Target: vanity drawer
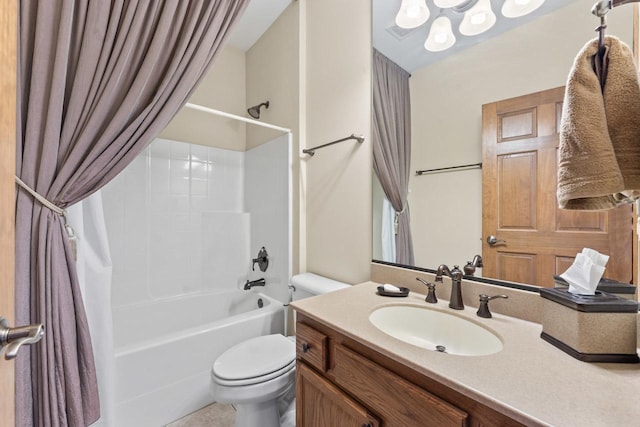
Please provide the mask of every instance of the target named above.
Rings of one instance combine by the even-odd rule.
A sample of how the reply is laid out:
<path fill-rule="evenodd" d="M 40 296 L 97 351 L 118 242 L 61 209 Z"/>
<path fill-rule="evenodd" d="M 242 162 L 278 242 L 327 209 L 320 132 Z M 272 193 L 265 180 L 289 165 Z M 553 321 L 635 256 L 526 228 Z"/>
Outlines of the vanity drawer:
<path fill-rule="evenodd" d="M 335 383 L 379 415 L 383 424 L 391 426 L 421 427 L 432 426 L 468 426 L 468 414 L 456 407 L 364 357 L 339 344 L 335 346 L 334 364 L 332 372 Z"/>
<path fill-rule="evenodd" d="M 322 372 L 326 372 L 328 368 L 328 337 L 324 334 L 303 323 L 298 322 L 296 326 L 296 349 L 297 357 L 305 361 L 309 364 Z"/>

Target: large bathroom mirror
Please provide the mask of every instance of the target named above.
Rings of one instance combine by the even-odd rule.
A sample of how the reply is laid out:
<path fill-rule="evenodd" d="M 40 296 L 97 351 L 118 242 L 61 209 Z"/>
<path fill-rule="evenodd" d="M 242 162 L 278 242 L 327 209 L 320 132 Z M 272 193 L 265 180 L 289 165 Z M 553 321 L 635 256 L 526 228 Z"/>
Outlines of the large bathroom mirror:
<path fill-rule="evenodd" d="M 412 267 L 434 270 L 441 263 L 461 266 L 483 252 L 482 207 L 482 169 L 478 167 L 444 170 L 417 175 L 416 171 L 476 164 L 482 162 L 482 106 L 489 103 L 564 86 L 574 59 L 583 46 L 597 35 L 594 30 L 600 21 L 590 12 L 595 0 L 547 0 L 534 12 L 524 17 L 507 19 L 500 13 L 505 0 L 491 0 L 490 4 L 497 19 L 496 25 L 484 34 L 476 36 L 462 36 L 458 30 L 463 14 L 452 9 L 438 9 L 432 0 L 427 0 L 431 15 L 424 24 L 412 30 L 400 29 L 395 24 L 395 17 L 402 0 L 373 0 L 373 45 L 377 50 L 410 73 L 411 123 L 411 168 L 408 200 L 415 261 Z M 384 193 L 374 172 L 373 182 L 373 261 L 396 263 L 383 248 Z M 633 47 L 634 31 L 634 5 L 615 7 L 607 16 L 607 34 L 616 36 Z M 451 20 L 456 42 L 452 48 L 441 52 L 428 52 L 423 46 L 434 20 L 445 15 Z M 483 269 L 478 269 L 474 276 L 483 276 Z M 638 256 L 631 243 L 628 251 Z M 547 190 L 555 193 L 555 187 Z M 629 234 L 633 226 L 629 222 Z"/>

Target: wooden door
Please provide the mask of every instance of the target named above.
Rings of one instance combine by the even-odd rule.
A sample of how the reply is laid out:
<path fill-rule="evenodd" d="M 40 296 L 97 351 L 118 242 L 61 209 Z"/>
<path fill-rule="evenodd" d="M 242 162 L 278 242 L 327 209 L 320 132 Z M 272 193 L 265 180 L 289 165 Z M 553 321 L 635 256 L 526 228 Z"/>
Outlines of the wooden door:
<path fill-rule="evenodd" d="M 380 423 L 378 419 L 370 413 L 361 405 L 345 394 L 337 387 L 324 378 L 317 374 L 303 362 L 298 362 L 296 368 L 296 427 L 323 427 L 327 426 L 358 427 L 366 426 L 373 427 L 379 427 Z"/>
<path fill-rule="evenodd" d="M 632 281 L 633 250 L 632 211 L 631 205 L 608 211 L 590 212 L 564 210 L 557 208 L 556 189 L 556 171 L 559 134 L 564 88 L 554 89 L 483 105 L 483 276 L 553 288 L 553 276 L 564 272 L 583 248 L 588 247 L 610 256 L 604 276 L 628 284 Z M 494 236 L 500 241 L 491 246 L 487 241 L 488 236 Z"/>
<path fill-rule="evenodd" d="M 16 103 L 17 47 L 17 2 L 8 1 L 0 3 L 0 137 L 0 316 L 9 320 L 11 326 L 15 326 L 14 321 L 14 246 L 15 188 L 14 178 L 15 168 L 16 126 Z M 0 426 L 14 426 L 14 404 L 15 400 L 14 385 L 14 363 L 0 357 Z"/>

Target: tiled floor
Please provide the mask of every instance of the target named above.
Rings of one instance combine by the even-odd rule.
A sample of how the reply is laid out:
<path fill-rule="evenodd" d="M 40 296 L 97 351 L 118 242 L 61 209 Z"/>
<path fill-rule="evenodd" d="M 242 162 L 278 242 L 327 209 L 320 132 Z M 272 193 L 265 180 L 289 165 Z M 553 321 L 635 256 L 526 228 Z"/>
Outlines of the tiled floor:
<path fill-rule="evenodd" d="M 234 424 L 235 410 L 231 404 L 225 404 L 215 403 L 167 425 L 167 427 L 233 427 Z"/>

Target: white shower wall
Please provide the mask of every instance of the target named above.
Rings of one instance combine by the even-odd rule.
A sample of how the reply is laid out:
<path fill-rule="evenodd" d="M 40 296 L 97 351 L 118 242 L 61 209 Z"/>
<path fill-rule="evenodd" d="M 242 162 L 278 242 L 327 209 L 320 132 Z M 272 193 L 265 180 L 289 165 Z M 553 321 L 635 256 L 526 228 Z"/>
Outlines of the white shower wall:
<path fill-rule="evenodd" d="M 291 188 L 290 181 L 291 161 L 289 135 L 284 135 L 269 142 L 247 151 L 245 159 L 245 191 L 244 196 L 245 210 L 250 213 L 250 247 L 252 259 L 256 257 L 260 248 L 264 246 L 269 254 L 269 265 L 266 272 L 261 272 L 256 264 L 250 275 L 252 279 L 265 278 L 267 284 L 263 291 L 268 295 L 280 301 L 288 301 L 288 281 L 291 274 L 291 222 L 289 213 L 291 209 Z"/>
<path fill-rule="evenodd" d="M 281 196 L 263 201 L 254 213 L 245 206 L 254 204 L 245 199 L 245 174 L 245 164 L 252 155 L 239 152 L 157 139 L 127 168 L 103 190 L 105 216 L 113 262 L 112 306 L 116 307 L 201 292 L 206 292 L 239 287 L 250 275 L 250 260 L 258 254 L 251 239 L 252 223 L 261 224 L 270 229 L 280 229 L 270 224 L 271 219 L 263 221 L 256 218 L 267 212 L 270 218 L 284 217 L 289 222 L 289 207 L 286 201 L 273 213 L 274 205 L 280 205 Z M 288 258 L 289 234 L 286 228 L 284 234 L 277 233 L 279 242 L 259 238 L 258 245 L 272 245 L 275 265 L 282 262 L 288 266 Z M 261 162 L 259 182 L 247 186 L 252 188 L 273 178 L 281 184 L 281 164 L 267 156 Z M 288 270 L 284 276 L 277 281 L 287 283 Z M 280 193 L 287 194 L 286 181 Z M 260 226 L 256 225 L 253 231 L 257 233 Z"/>

